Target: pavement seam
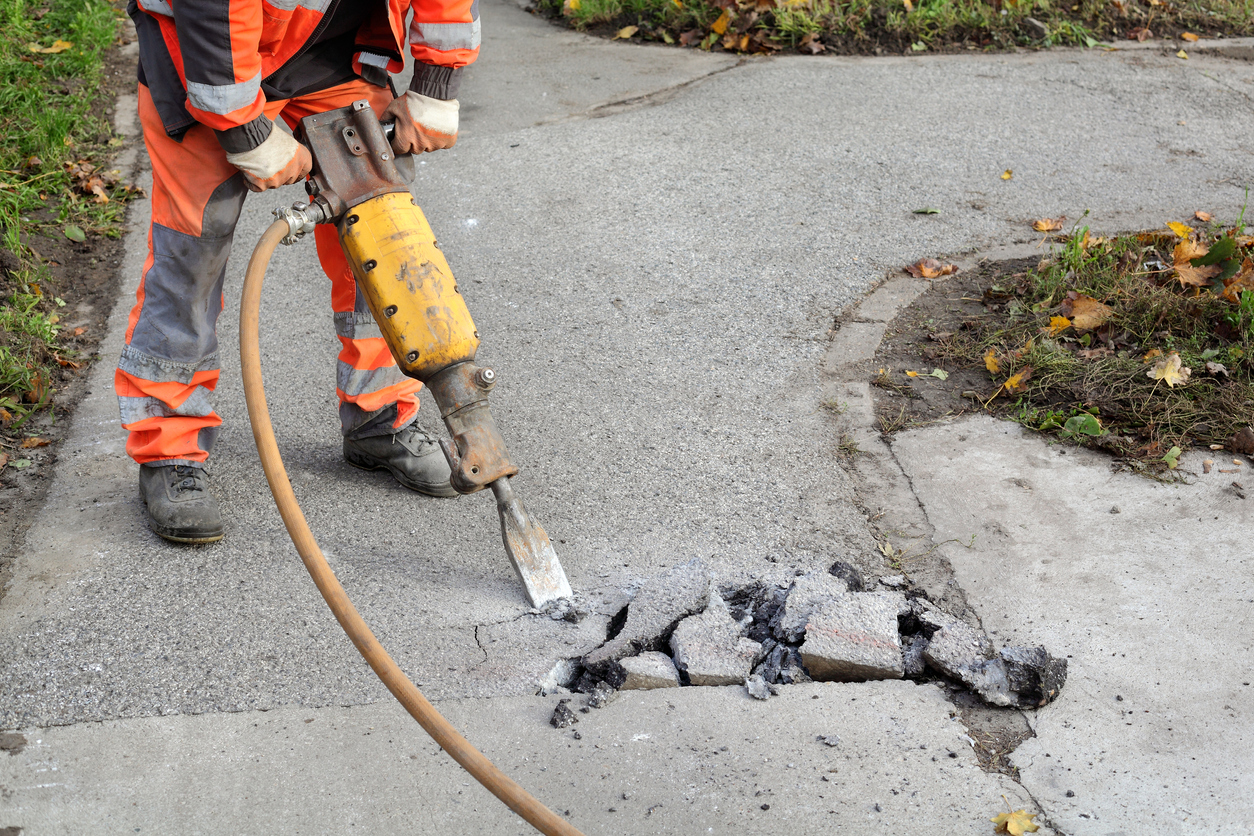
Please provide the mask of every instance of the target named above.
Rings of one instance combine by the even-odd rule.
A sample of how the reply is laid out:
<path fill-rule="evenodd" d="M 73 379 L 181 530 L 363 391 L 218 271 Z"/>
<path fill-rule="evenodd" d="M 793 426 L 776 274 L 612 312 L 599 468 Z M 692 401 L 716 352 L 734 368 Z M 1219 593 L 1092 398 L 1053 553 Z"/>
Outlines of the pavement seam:
<path fill-rule="evenodd" d="M 577 114 L 569 118 L 585 118 L 590 119 L 603 118 L 621 113 L 657 106 L 666 103 L 684 90 L 702 83 L 718 75 L 737 69 L 750 63 L 751 58 L 741 57 L 734 64 L 716 69 L 679 83 L 641 95 L 618 100 L 595 106 L 582 114 Z"/>
<path fill-rule="evenodd" d="M 857 371 L 865 361 L 856 358 L 843 362 L 835 362 L 836 352 L 828 350 L 821 364 L 822 369 L 834 380 L 836 389 L 866 389 L 865 407 L 860 410 L 845 409 L 841 418 L 862 436 L 860 440 L 880 448 L 878 452 L 862 451 L 877 459 L 882 469 L 881 477 L 906 490 L 915 504 L 901 516 L 912 519 L 919 531 L 911 543 L 921 541 L 929 545 L 926 555 L 937 554 L 941 571 L 949 576 L 944 595 L 951 607 L 957 602 L 963 606 L 959 618 L 976 620 L 974 626 L 985 632 L 982 617 L 969 602 L 948 559 L 937 551 L 942 544 L 936 541 L 936 528 L 910 474 L 901 463 L 890 437 L 876 431 L 874 424 L 874 397 L 866 383 L 857 379 Z M 869 355 L 872 359 L 895 320 L 920 296 L 934 288 L 936 281 L 906 287 L 905 292 L 892 299 L 892 291 L 903 286 L 895 277 L 888 275 L 854 306 L 837 316 L 829 344 L 836 345 L 843 327 L 854 323 L 874 326 L 875 344 Z M 871 529 L 893 544 L 878 522 L 889 510 L 872 515 L 863 494 L 871 480 L 854 462 L 846 468 L 856 480 L 855 501 Z M 1048 811 L 1022 781 L 1018 769 L 1008 772 L 985 768 L 972 748 L 973 758 L 983 772 L 1004 775 L 1021 788 L 1038 810 L 1041 822 L 1061 836 L 1068 835 L 1053 822 Z M 1021 255 L 1024 245 L 1003 248 L 999 258 L 989 258 L 989 251 L 972 253 L 959 260 L 965 269 L 973 269 L 980 264 Z M 1018 712 L 1035 736 L 1035 727 L 1025 711 Z M 876 306 L 877 315 L 861 315 L 868 303 Z M 959 712 L 957 716 L 969 733 L 973 730 Z M 886 493 L 881 485 L 877 492 Z M 888 309 L 883 308 L 888 298 Z"/>

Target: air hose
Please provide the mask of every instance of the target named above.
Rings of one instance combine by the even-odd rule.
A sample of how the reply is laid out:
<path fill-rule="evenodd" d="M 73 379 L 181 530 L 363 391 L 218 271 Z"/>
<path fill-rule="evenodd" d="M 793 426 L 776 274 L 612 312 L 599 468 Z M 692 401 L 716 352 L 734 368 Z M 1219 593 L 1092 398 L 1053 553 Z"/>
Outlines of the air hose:
<path fill-rule="evenodd" d="M 276 248 L 291 228 L 285 220 L 277 220 L 266 230 L 252 254 L 245 275 L 240 311 L 240 343 L 242 376 L 249 417 L 265 475 L 288 532 L 306 568 L 343 630 L 389 691 L 440 747 L 506 806 L 546 836 L 582 836 L 581 832 L 542 804 L 463 738 L 423 695 L 386 652 L 358 612 L 322 554 L 298 504 L 280 456 L 266 402 L 260 362 L 259 339 L 260 298 L 266 270 Z"/>

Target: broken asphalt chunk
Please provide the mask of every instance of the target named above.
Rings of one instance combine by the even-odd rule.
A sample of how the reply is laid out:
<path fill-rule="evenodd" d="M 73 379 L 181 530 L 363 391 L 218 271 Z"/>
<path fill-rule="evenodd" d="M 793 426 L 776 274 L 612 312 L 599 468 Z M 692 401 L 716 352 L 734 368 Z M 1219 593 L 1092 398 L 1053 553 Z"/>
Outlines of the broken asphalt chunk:
<path fill-rule="evenodd" d="M 779 641 L 791 644 L 798 644 L 805 635 L 806 625 L 812 613 L 823 603 L 848 594 L 847 584 L 843 579 L 824 572 L 811 572 L 797 578 L 790 587 L 783 603 L 772 619 L 770 624 L 773 636 Z"/>
<path fill-rule="evenodd" d="M 635 656 L 644 650 L 657 650 L 664 646 L 675 626 L 681 619 L 703 610 L 709 601 L 710 587 L 710 572 L 698 558 L 646 580 L 628 606 L 626 620 L 621 631 L 605 644 L 589 653 L 584 659 L 584 666 L 602 679 L 608 675 L 611 664 L 627 657 Z"/>
<path fill-rule="evenodd" d="M 767 700 L 773 694 L 765 680 L 760 675 L 754 674 L 745 679 L 745 686 L 748 693 L 753 698 L 759 700 Z"/>
<path fill-rule="evenodd" d="M 647 651 L 635 657 L 629 657 L 619 661 L 609 680 L 621 690 L 649 690 L 661 688 L 679 687 L 680 683 L 677 671 L 670 657 L 664 653 L 656 651 Z"/>
<path fill-rule="evenodd" d="M 856 681 L 903 678 L 902 644 L 898 629 L 898 614 L 908 608 L 903 596 L 897 593 L 877 592 L 873 593 L 847 593 L 821 603 L 809 619 L 805 631 L 805 640 L 800 649 L 802 663 L 816 681 Z"/>
<path fill-rule="evenodd" d="M 557 729 L 561 729 L 566 728 L 578 722 L 578 717 L 573 710 L 569 707 L 570 699 L 566 698 L 560 700 L 556 706 L 550 719 L 550 724 Z"/>
<path fill-rule="evenodd" d="M 708 608 L 701 614 L 688 617 L 679 623 L 671 637 L 670 644 L 676 668 L 685 675 L 692 685 L 729 685 L 743 683 L 750 673 L 761 651 L 761 645 L 757 642 L 741 637 L 741 625 L 733 619 L 726 605 L 714 590 L 710 591 Z"/>

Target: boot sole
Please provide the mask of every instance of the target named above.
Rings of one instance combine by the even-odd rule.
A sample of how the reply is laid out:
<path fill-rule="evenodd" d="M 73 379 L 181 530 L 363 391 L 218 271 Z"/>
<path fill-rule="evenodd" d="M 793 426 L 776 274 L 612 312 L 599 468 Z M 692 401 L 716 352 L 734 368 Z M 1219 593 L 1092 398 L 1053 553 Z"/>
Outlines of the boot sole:
<path fill-rule="evenodd" d="M 434 498 L 455 498 L 460 495 L 451 485 L 446 485 L 439 488 L 433 488 L 422 486 L 407 479 L 400 472 L 385 464 L 366 464 L 355 461 L 351 454 L 346 451 L 343 459 L 352 466 L 360 470 L 369 471 L 386 470 L 398 484 L 417 493 Z"/>
<path fill-rule="evenodd" d="M 219 533 L 215 535 L 195 536 L 182 536 L 173 534 L 169 534 L 153 529 L 158 536 L 168 541 L 184 544 L 205 544 L 217 542 L 224 538 L 224 533 Z"/>

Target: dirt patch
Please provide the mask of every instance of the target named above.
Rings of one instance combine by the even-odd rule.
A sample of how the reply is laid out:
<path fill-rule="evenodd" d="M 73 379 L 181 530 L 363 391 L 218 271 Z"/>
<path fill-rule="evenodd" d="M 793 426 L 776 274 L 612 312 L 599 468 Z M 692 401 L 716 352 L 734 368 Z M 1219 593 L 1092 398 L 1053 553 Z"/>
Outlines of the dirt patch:
<path fill-rule="evenodd" d="M 0 446 L 11 462 L 0 473 L 0 598 L 7 583 L 12 561 L 18 554 L 34 516 L 43 503 L 60 445 L 76 406 L 88 392 L 87 384 L 91 368 L 100 357 L 98 351 L 109 317 L 118 299 L 121 278 L 120 271 L 125 249 L 122 230 L 117 238 L 90 234 L 79 244 L 39 223 L 55 224 L 56 208 L 51 208 L 31 215 L 32 227 L 46 230 L 46 234 L 33 234 L 23 241 L 45 262 L 50 277 L 42 289 L 45 297 L 62 299 L 66 305 L 59 309 L 67 365 L 52 364 L 49 407 L 34 413 L 20 428 L 0 433 Z M 135 59 L 122 56 L 115 48 L 105 59 L 106 88 L 98 107 L 112 119 L 119 94 L 135 91 Z M 51 442 L 44 447 L 22 448 L 22 440 L 31 435 Z M 15 289 L 5 273 L 0 270 L 0 295 L 10 295 Z M 30 464 L 17 468 L 14 464 L 24 460 Z M 116 359 L 108 356 L 104 361 L 110 363 Z"/>
<path fill-rule="evenodd" d="M 1021 273 L 1040 261 L 1034 258 L 984 264 L 971 271 L 933 281 L 931 289 L 921 295 L 890 324 L 868 371 L 873 384 L 877 424 L 881 432 L 890 433 L 983 409 L 982 404 L 990 389 L 988 373 L 983 369 L 959 366 L 945 360 L 942 345 L 948 336 L 967 328 L 991 314 L 985 303 L 986 293 L 1007 277 Z M 909 371 L 918 372 L 918 377 L 908 376 Z M 942 380 L 937 371 L 947 376 Z"/>

